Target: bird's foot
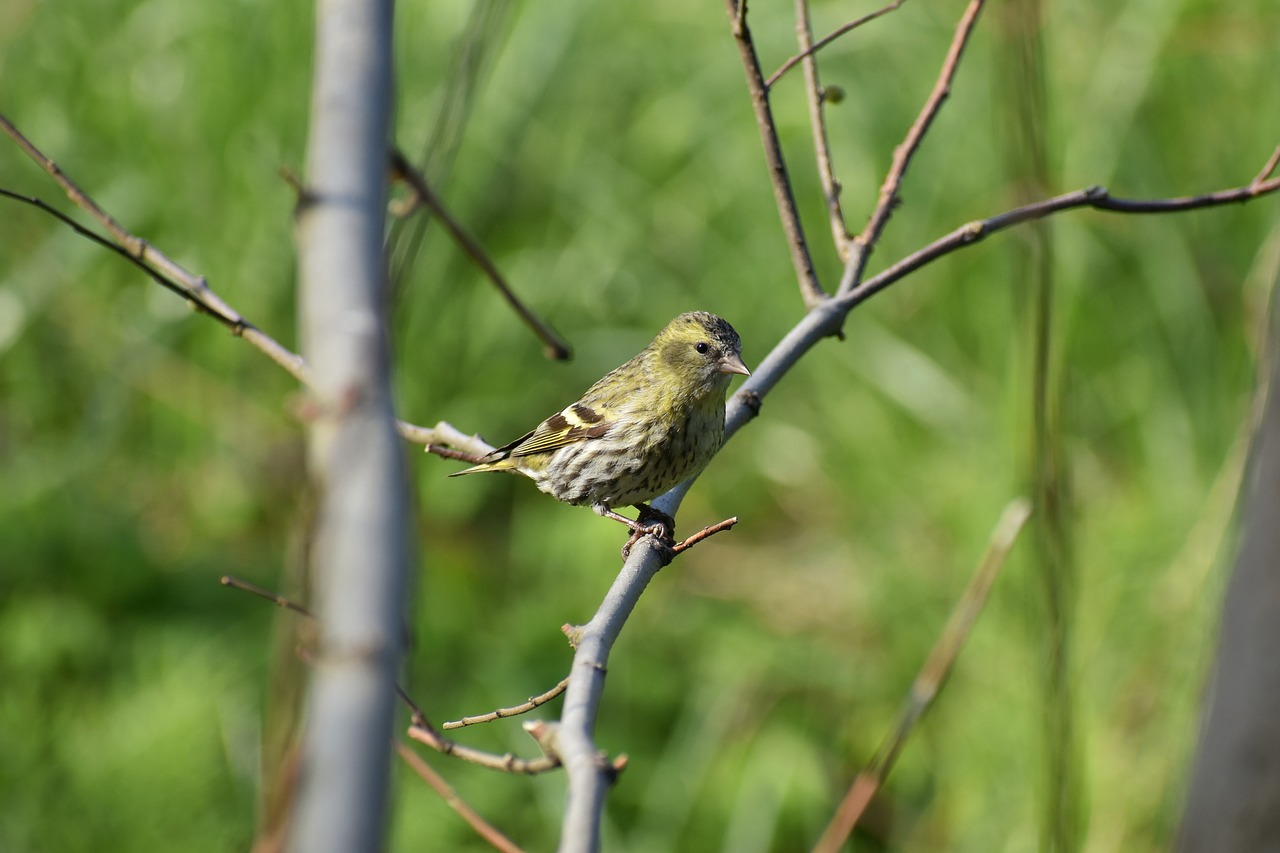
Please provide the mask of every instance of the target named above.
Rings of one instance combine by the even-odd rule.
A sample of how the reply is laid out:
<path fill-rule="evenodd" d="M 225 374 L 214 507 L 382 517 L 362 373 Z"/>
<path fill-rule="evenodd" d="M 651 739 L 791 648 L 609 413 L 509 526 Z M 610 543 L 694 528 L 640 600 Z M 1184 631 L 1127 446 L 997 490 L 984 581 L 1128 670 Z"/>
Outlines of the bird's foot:
<path fill-rule="evenodd" d="M 629 527 L 632 533 L 621 552 L 623 559 L 627 559 L 633 546 L 646 536 L 654 537 L 656 544 L 664 552 L 664 564 L 670 562 L 674 557 L 674 539 L 675 523 L 672 517 L 645 504 L 638 504 L 639 516 L 635 521 L 614 511 L 604 504 L 599 504 L 592 507 L 599 515 L 612 519 Z"/>
<path fill-rule="evenodd" d="M 674 544 L 675 521 L 670 515 L 654 509 L 647 504 L 638 504 L 639 515 L 635 521 L 627 520 L 633 532 L 621 552 L 623 559 L 627 559 L 633 546 L 646 536 L 653 536 L 655 543 L 663 553 L 664 563 L 668 563 L 675 557 Z"/>

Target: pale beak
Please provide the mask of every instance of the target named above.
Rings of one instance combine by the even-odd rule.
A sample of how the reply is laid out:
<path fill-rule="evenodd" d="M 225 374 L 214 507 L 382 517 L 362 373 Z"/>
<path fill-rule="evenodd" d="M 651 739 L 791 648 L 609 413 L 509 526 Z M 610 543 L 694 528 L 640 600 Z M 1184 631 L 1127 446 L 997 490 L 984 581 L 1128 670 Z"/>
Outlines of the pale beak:
<path fill-rule="evenodd" d="M 738 374 L 746 376 L 751 376 L 750 372 L 739 355 L 732 353 L 727 353 L 719 360 L 719 372 L 733 374 Z"/>

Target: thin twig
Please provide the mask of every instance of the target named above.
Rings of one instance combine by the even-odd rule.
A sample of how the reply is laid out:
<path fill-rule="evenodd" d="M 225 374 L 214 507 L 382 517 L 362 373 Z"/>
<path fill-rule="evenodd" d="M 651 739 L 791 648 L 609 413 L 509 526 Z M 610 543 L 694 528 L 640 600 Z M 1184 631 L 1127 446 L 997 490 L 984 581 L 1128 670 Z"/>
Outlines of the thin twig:
<path fill-rule="evenodd" d="M 559 760 L 545 755 L 536 759 L 522 759 L 510 753 L 500 755 L 468 747 L 443 737 L 423 719 L 415 721 L 408 730 L 409 736 L 439 752 L 490 769 L 521 775 L 538 775 L 558 768 L 562 765 Z"/>
<path fill-rule="evenodd" d="M 730 529 L 738 523 L 739 518 L 735 516 L 707 527 L 688 537 L 679 543 L 672 546 L 673 553 L 677 555 L 686 551 L 713 535 Z"/>
<path fill-rule="evenodd" d="M 51 159 L 26 138 L 4 115 L 0 114 L 0 127 L 28 156 L 45 170 L 75 204 L 87 212 L 107 229 L 124 255 L 132 260 L 154 280 L 163 279 L 167 288 L 181 294 L 200 309 L 229 327 L 234 334 L 244 338 L 301 382 L 310 383 L 310 377 L 305 362 L 241 316 L 208 287 L 204 278 L 190 272 L 142 239 L 130 233 L 105 211 L 86 193 Z M 51 206 L 40 204 L 39 208 L 53 214 Z M 15 194 L 6 194 L 20 200 L 27 200 Z M 77 228 L 78 232 L 84 234 L 86 230 Z M 65 223 L 68 218 L 58 215 Z"/>
<path fill-rule="evenodd" d="M 833 818 L 814 848 L 815 853 L 834 853 L 841 848 L 853 830 L 870 800 L 889 773 L 913 728 L 937 695 L 984 606 L 991 588 L 1031 511 L 1030 502 L 1019 498 L 1007 506 L 996 526 L 984 555 L 913 684 L 895 726 L 868 767 L 856 777 Z"/>
<path fill-rule="evenodd" d="M 391 167 L 393 175 L 405 181 L 412 189 L 416 197 L 437 216 L 458 245 L 486 275 L 517 314 L 542 342 L 548 358 L 562 360 L 571 358 L 572 350 L 569 344 L 517 297 L 505 278 L 477 240 L 469 234 L 449 212 L 437 194 L 431 189 L 422 173 L 408 161 L 397 148 L 391 151 Z"/>
<path fill-rule="evenodd" d="M 1256 186 L 1265 182 L 1280 165 L 1280 145 L 1278 145 L 1262 169 L 1251 183 L 1251 186 Z"/>
<path fill-rule="evenodd" d="M 881 187 L 877 204 L 864 229 L 854 240 L 837 293 L 843 296 L 859 284 L 868 256 L 873 249 L 899 200 L 899 193 L 903 178 L 924 137 L 948 96 L 964 50 L 973 32 L 978 17 L 984 5 L 984 0 L 971 0 L 957 26 L 950 47 L 932 91 L 921 111 L 900 145 L 896 147 L 890 168 Z"/>
<path fill-rule="evenodd" d="M 771 89 L 784 74 L 802 61 L 824 48 L 849 32 L 898 8 L 907 0 L 895 0 L 884 7 L 855 19 L 841 26 L 815 43 L 802 43 L 800 52 L 787 59 L 765 82 L 766 89 Z M 808 17 L 806 8 L 805 16 Z"/>
<path fill-rule="evenodd" d="M 808 309 L 820 303 L 828 297 L 817 276 L 804 232 L 780 143 L 755 45 L 746 21 L 746 0 L 726 0 L 731 30 L 739 49 L 753 108 L 764 149 L 771 184 L 804 303 Z"/>
<path fill-rule="evenodd" d="M 536 775 L 556 768 L 561 765 L 559 759 L 545 755 L 541 758 L 529 760 L 521 759 L 510 753 L 500 755 L 462 745 L 440 734 L 422 710 L 403 688 L 397 685 L 396 690 L 398 697 L 411 713 L 411 725 L 408 731 L 410 737 L 440 752 L 480 766 L 515 774 Z"/>
<path fill-rule="evenodd" d="M 499 709 L 483 714 L 464 717 L 456 721 L 446 721 L 441 726 L 441 730 L 451 730 L 504 718 L 516 716 L 529 712 L 559 696 L 564 692 L 568 685 L 569 680 L 567 676 L 551 689 L 519 705 Z"/>
<path fill-rule="evenodd" d="M 821 182 L 834 244 L 841 261 L 848 261 L 851 237 L 842 210 L 840 196 L 842 188 L 834 173 L 825 118 L 826 96 L 820 81 L 816 60 L 813 54 L 811 21 L 808 0 L 796 0 L 796 24 L 797 38 L 801 50 L 816 163 Z M 772 79 L 765 86 L 772 86 Z"/>
<path fill-rule="evenodd" d="M 304 606 L 292 600 L 259 586 L 232 576 L 223 576 L 220 580 L 221 585 L 247 592 L 271 602 L 277 606 L 310 618 L 314 618 L 312 613 Z"/>
<path fill-rule="evenodd" d="M 496 849 L 508 853 L 523 853 L 522 849 L 499 830 L 486 821 L 466 803 L 448 783 L 415 752 L 407 745 L 396 739 L 395 746 L 398 754 L 406 764 L 435 790 L 437 794 L 475 830 L 478 835 Z"/>
<path fill-rule="evenodd" d="M 464 746 L 439 734 L 418 705 L 398 683 L 395 688 L 398 697 L 409 710 L 412 716 L 410 736 L 440 752 L 478 765 L 501 771 L 531 775 L 541 773 L 555 768 L 560 762 L 545 758 L 529 760 L 520 759 L 511 754 L 496 754 Z M 271 602 L 278 606 L 312 619 L 314 615 L 304 606 L 269 590 L 231 576 L 224 576 L 219 580 L 223 586 L 247 592 Z M 313 655 L 304 647 L 296 650 L 303 661 L 314 663 Z"/>
<path fill-rule="evenodd" d="M 947 254 L 1013 226 L 1075 208 L 1088 207 L 1103 211 L 1129 214 L 1144 213 L 1172 213 L 1245 202 L 1280 190 L 1280 176 L 1242 186 L 1199 195 L 1161 199 L 1131 199 L 1112 196 L 1108 190 L 1099 186 L 1088 187 L 1016 208 L 962 226 L 911 254 L 839 297 L 836 301 L 850 309 L 911 273 Z"/>

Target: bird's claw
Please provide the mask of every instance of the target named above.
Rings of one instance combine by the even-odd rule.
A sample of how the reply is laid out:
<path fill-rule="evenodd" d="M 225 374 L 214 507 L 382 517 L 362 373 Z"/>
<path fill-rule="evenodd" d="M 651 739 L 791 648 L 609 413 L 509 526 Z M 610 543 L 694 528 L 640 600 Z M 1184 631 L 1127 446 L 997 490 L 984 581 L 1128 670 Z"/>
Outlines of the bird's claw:
<path fill-rule="evenodd" d="M 653 511 L 649 514 L 642 513 L 641 518 L 652 523 L 647 524 L 638 520 L 633 527 L 631 535 L 621 550 L 621 555 L 624 560 L 628 559 L 633 546 L 646 536 L 653 536 L 655 544 L 663 554 L 665 564 L 670 562 L 675 557 L 674 522 L 669 516 Z"/>

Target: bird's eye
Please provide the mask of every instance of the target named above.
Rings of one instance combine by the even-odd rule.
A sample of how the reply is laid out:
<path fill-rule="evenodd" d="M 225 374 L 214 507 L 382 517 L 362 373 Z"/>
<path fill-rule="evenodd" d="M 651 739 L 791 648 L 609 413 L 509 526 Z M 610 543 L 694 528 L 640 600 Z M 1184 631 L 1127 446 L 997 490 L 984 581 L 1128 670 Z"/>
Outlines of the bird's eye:
<path fill-rule="evenodd" d="M 698 342 L 695 346 L 696 351 L 701 354 L 705 354 L 709 351 L 710 347 L 706 342 Z"/>

